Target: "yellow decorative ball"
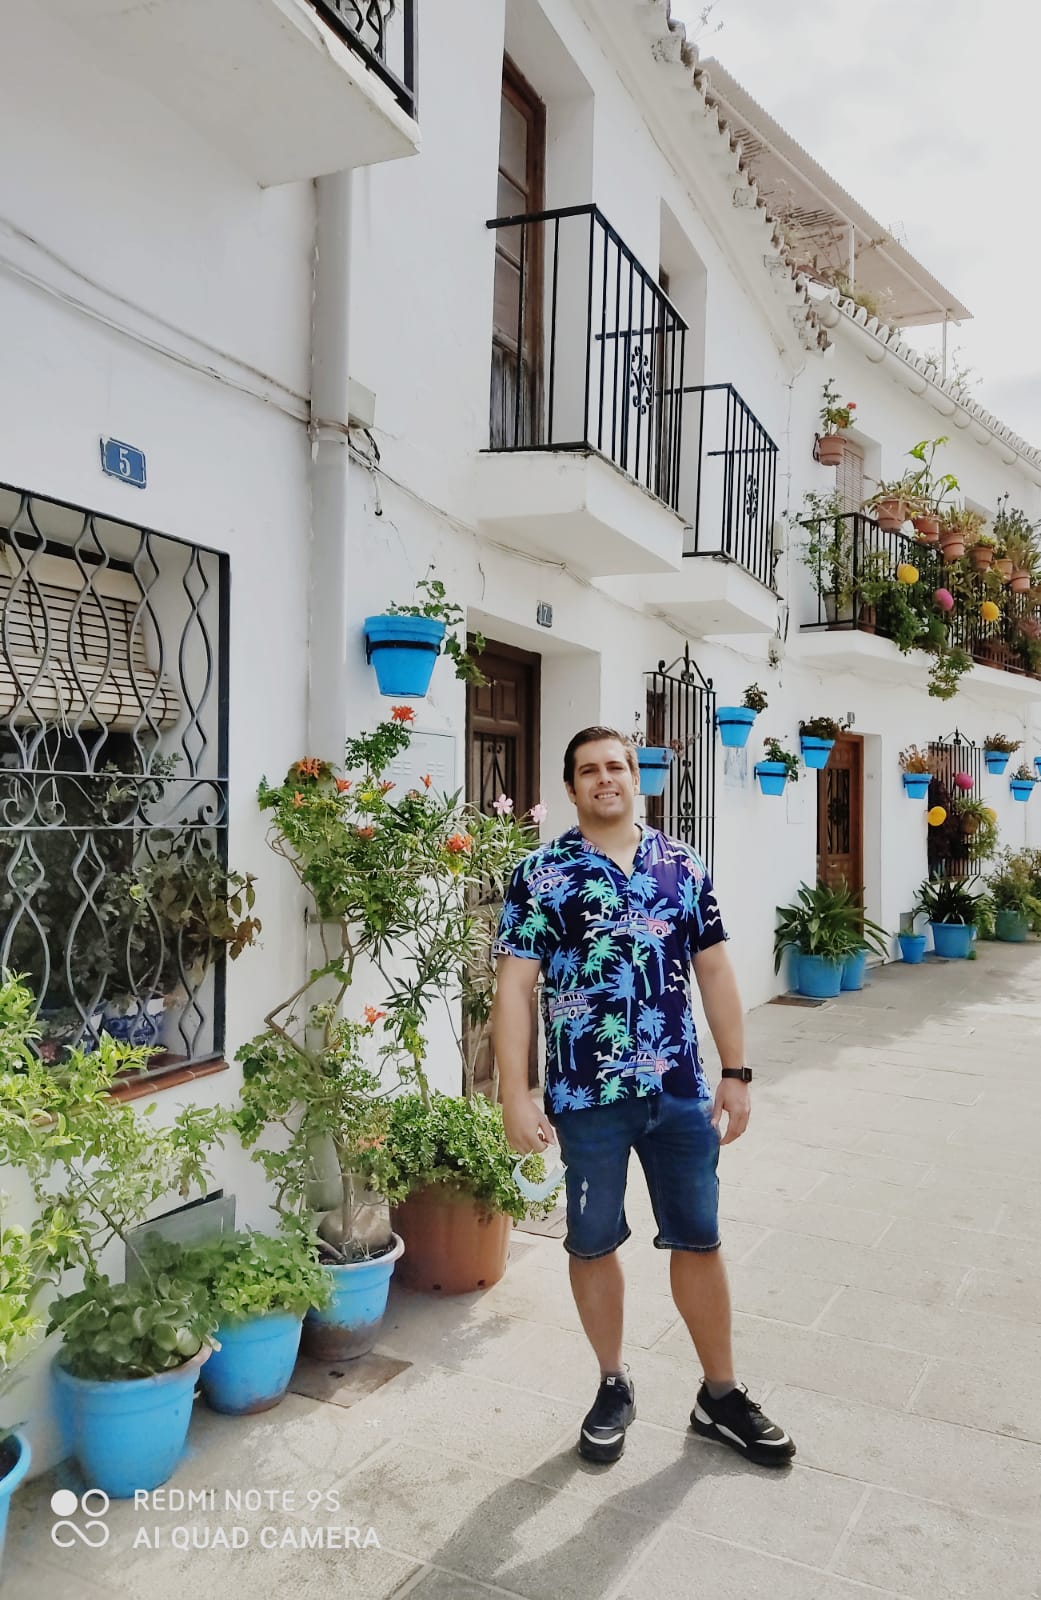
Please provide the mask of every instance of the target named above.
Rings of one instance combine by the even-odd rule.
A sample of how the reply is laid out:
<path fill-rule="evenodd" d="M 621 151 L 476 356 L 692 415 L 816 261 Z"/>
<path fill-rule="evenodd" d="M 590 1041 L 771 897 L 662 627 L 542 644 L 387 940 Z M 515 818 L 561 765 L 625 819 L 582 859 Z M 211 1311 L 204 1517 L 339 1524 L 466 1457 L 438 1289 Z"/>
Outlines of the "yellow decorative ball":
<path fill-rule="evenodd" d="M 997 824 L 997 813 L 993 808 L 987 807 L 984 810 L 984 816 L 991 825 Z"/>
<path fill-rule="evenodd" d="M 1000 611 L 998 606 L 992 600 L 986 600 L 981 603 L 980 612 L 981 617 L 984 622 L 993 622 L 998 620 L 1000 616 Z"/>
<path fill-rule="evenodd" d="M 930 826 L 938 827 L 946 821 L 947 817 L 947 813 L 944 807 L 938 805 L 931 808 L 927 814 L 927 820 Z"/>
<path fill-rule="evenodd" d="M 896 576 L 898 581 L 909 586 L 914 585 L 919 580 L 919 572 L 917 568 L 909 563 L 901 563 L 897 569 Z"/>

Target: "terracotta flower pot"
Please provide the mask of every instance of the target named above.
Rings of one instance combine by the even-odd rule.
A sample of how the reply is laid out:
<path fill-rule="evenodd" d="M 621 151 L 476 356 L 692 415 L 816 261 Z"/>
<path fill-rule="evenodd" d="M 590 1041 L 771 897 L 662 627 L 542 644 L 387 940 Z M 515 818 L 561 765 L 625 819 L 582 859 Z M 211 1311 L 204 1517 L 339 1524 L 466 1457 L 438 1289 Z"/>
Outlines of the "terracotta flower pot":
<path fill-rule="evenodd" d="M 876 629 L 876 610 L 875 606 L 861 605 L 858 624 L 860 631 L 875 633 Z"/>
<path fill-rule="evenodd" d="M 817 437 L 816 452 L 818 462 L 827 467 L 836 467 L 841 465 L 844 452 L 844 445 L 839 433 L 827 433 Z"/>
<path fill-rule="evenodd" d="M 405 1253 L 397 1267 L 396 1279 L 403 1287 L 429 1293 L 460 1294 L 490 1287 L 500 1280 L 505 1270 L 513 1221 L 509 1215 L 480 1209 L 470 1194 L 449 1184 L 432 1184 L 412 1192 L 404 1202 L 391 1208 L 391 1226 L 405 1243 Z"/>
<path fill-rule="evenodd" d="M 1012 572 L 1009 585 L 1012 592 L 1022 593 L 1028 591 L 1031 585 L 1030 573 L 1026 569 L 1014 568 Z"/>
<path fill-rule="evenodd" d="M 1006 582 L 1011 578 L 1013 570 L 1013 564 L 1011 560 L 1007 558 L 995 558 L 993 565 L 996 571 L 998 571 Z"/>
<path fill-rule="evenodd" d="M 944 561 L 949 563 L 962 558 L 965 553 L 965 544 L 963 536 L 959 534 L 957 536 L 947 537 L 940 542 L 940 548 Z"/>
<path fill-rule="evenodd" d="M 875 509 L 875 516 L 882 531 L 898 531 L 906 519 L 907 508 L 905 502 L 897 498 L 891 498 L 879 502 Z"/>
<path fill-rule="evenodd" d="M 925 542 L 934 543 L 939 540 L 940 524 L 938 516 L 934 514 L 923 514 L 912 518 L 915 529 Z"/>
<path fill-rule="evenodd" d="M 974 568 L 978 571 L 986 571 L 992 566 L 994 559 L 994 552 L 991 546 L 978 544 L 971 547 L 970 554 Z"/>

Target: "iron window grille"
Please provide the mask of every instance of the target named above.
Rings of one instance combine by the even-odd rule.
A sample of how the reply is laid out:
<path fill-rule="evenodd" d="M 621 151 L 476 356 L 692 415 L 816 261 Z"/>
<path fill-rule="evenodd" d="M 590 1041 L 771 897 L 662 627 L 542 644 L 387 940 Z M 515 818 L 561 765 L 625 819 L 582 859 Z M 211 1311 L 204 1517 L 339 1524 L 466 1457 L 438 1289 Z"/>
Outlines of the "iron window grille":
<path fill-rule="evenodd" d="M 41 1056 L 60 1060 L 68 1043 L 93 1048 L 102 1031 L 157 1047 L 150 1071 L 220 1055 L 224 1046 L 225 967 L 204 932 L 206 913 L 227 872 L 227 794 L 229 562 L 221 553 L 28 492 L 0 485 L 0 965 L 26 976 L 40 1004 Z"/>
<path fill-rule="evenodd" d="M 956 774 L 965 773 L 972 779 L 972 787 L 966 794 L 978 798 L 982 791 L 983 749 L 954 729 L 954 733 L 929 743 L 929 753 L 935 764 L 935 771 L 928 787 L 928 807 L 941 806 L 947 813 L 946 820 L 938 826 L 928 827 L 927 857 L 929 877 L 961 878 L 974 876 L 980 865 L 972 859 L 969 843 L 953 806 L 963 794 L 955 782 Z"/>
<path fill-rule="evenodd" d="M 687 644 L 683 656 L 668 666 L 661 660 L 656 671 L 645 674 L 647 745 L 672 747 L 673 753 L 663 796 L 647 798 L 647 817 L 649 824 L 695 848 L 712 874 L 714 862 L 716 771 L 715 714 L 716 696 L 711 679 L 705 679 L 691 655 Z"/>
<path fill-rule="evenodd" d="M 311 5 L 327 24 L 366 64 L 392 92 L 403 111 L 414 119 L 418 114 L 416 0 L 310 0 Z M 393 25 L 398 14 L 401 20 L 400 30 Z"/>
<path fill-rule="evenodd" d="M 774 588 L 776 560 L 773 537 L 776 508 L 778 446 L 731 383 L 687 387 L 682 392 L 691 398 L 684 429 L 686 439 L 696 439 L 697 485 L 685 556 L 720 555 L 742 566 L 767 587 Z"/>

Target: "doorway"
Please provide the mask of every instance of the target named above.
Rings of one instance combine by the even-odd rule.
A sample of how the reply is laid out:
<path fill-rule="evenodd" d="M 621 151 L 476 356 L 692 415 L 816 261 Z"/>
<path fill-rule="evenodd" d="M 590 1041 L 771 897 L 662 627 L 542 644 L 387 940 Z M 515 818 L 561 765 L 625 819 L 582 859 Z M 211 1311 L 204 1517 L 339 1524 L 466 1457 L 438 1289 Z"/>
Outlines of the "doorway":
<path fill-rule="evenodd" d="M 818 813 L 817 846 L 817 880 L 834 887 L 844 880 L 856 896 L 864 887 L 863 833 L 864 796 L 863 791 L 863 737 L 843 732 L 837 739 L 826 767 L 817 773 Z"/>
<path fill-rule="evenodd" d="M 543 257 L 541 224 L 496 229 L 495 249 L 490 410 L 490 445 L 493 450 L 529 448 L 539 443 L 541 431 Z M 543 210 L 545 151 L 545 107 L 536 92 L 507 57 L 503 66 L 498 173 L 497 216 L 506 217 L 536 215 Z"/>

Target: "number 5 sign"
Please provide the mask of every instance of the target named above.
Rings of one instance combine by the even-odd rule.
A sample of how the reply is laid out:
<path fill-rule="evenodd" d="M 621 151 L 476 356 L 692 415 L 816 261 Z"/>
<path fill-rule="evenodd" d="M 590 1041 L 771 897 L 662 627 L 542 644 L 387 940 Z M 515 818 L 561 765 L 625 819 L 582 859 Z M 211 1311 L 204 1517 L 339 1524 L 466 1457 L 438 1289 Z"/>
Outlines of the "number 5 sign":
<path fill-rule="evenodd" d="M 110 438 L 99 440 L 100 446 L 102 469 L 105 474 L 116 477 L 133 486 L 141 488 L 146 487 L 146 460 L 144 452 L 121 441 Z"/>

